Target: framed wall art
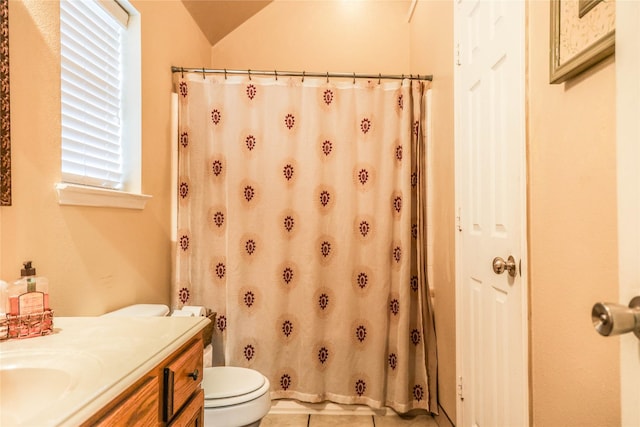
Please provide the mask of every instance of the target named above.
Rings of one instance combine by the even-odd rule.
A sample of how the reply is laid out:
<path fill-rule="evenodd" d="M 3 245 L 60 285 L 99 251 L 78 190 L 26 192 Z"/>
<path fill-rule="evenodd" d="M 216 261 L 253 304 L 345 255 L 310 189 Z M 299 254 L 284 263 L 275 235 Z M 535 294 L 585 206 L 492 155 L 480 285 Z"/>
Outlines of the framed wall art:
<path fill-rule="evenodd" d="M 0 0 L 0 206 L 4 206 L 11 205 L 11 161 L 10 138 L 10 110 L 9 69 L 9 45 L 8 0 Z"/>
<path fill-rule="evenodd" d="M 555 84 L 564 82 L 589 68 L 615 52 L 615 0 L 551 0 L 550 56 L 550 83 Z"/>

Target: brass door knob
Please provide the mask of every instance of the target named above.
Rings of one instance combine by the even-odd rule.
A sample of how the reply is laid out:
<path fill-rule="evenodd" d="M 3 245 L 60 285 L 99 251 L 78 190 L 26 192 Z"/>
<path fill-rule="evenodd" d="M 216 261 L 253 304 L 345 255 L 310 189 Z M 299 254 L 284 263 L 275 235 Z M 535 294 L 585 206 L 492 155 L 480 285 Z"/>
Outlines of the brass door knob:
<path fill-rule="evenodd" d="M 510 255 L 507 259 L 507 261 L 500 257 L 494 258 L 492 263 L 493 271 L 497 274 L 501 274 L 505 271 L 509 272 L 508 273 L 510 277 L 515 277 L 517 273 L 517 269 L 514 257 Z"/>

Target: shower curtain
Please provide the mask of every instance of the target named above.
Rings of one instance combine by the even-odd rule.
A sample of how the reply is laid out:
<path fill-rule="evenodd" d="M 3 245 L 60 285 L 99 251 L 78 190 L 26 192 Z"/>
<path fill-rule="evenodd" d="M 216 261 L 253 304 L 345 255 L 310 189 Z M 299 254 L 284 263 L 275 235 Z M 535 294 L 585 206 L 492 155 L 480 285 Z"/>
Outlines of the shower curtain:
<path fill-rule="evenodd" d="M 344 404 L 365 404 L 377 409 L 386 405 L 401 413 L 420 408 L 437 412 L 435 335 L 426 275 L 425 160 L 425 95 L 430 83 L 415 81 L 335 81 L 326 79 L 233 77 L 188 73 L 176 78 L 179 103 L 178 134 L 178 229 L 172 306 L 203 305 L 217 312 L 213 343 L 220 363 L 257 369 L 270 379 L 273 399 L 289 398 L 307 402 L 331 401 Z"/>

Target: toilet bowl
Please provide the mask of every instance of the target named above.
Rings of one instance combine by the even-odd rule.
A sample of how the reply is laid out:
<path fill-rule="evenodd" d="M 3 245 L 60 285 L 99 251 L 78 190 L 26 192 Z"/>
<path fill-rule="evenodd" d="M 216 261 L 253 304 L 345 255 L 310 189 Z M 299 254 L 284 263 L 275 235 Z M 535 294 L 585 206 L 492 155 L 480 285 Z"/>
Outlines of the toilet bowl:
<path fill-rule="evenodd" d="M 205 395 L 204 408 L 204 427 L 256 427 L 260 425 L 260 421 L 269 411 L 271 406 L 270 393 L 270 384 L 267 378 L 257 371 L 251 369 L 236 367 L 221 366 L 205 368 L 203 376 L 202 386 Z M 166 305 L 154 304 L 137 304 L 107 313 L 105 316 L 124 316 L 143 317 L 165 316 L 169 313 L 169 309 Z"/>
<path fill-rule="evenodd" d="M 220 427 L 258 426 L 261 420 L 268 412 L 271 406 L 271 401 L 269 392 L 270 386 L 268 379 L 255 370 L 237 367 L 211 367 L 204 370 L 202 386 L 205 392 L 204 425 Z"/>

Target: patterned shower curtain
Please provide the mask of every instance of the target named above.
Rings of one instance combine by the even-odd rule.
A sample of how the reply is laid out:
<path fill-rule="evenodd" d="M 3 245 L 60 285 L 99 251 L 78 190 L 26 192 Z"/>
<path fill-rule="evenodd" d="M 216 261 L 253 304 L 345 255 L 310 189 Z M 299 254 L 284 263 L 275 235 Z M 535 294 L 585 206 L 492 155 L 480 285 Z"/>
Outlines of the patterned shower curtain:
<path fill-rule="evenodd" d="M 344 404 L 365 404 L 377 409 L 386 405 L 401 413 L 420 408 L 437 412 L 435 335 L 426 275 L 425 160 L 425 93 L 430 83 L 411 81 L 332 81 L 328 79 L 232 77 L 188 73 L 177 77 L 179 105 L 178 229 L 172 306 L 203 305 L 217 312 L 213 342 L 219 363 L 256 369 L 270 379 L 273 399 L 289 398 L 307 402 L 331 401 Z"/>

